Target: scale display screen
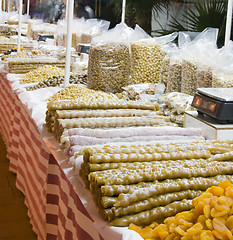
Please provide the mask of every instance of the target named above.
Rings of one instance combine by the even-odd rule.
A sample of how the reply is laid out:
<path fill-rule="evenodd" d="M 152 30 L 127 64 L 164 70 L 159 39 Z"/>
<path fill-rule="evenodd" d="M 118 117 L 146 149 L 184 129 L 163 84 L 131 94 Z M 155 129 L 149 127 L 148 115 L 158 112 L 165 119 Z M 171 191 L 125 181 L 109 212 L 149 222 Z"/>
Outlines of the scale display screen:
<path fill-rule="evenodd" d="M 226 101 L 222 101 L 223 97 L 222 96 L 221 101 L 219 96 L 216 97 L 212 95 L 210 96 L 209 89 L 205 95 L 205 90 L 201 89 L 203 91 L 201 92 L 196 92 L 195 97 L 194 95 L 193 101 L 191 105 L 196 108 L 199 114 L 205 114 L 212 117 L 217 120 L 221 123 L 228 123 L 233 121 L 233 101 L 227 101 L 224 99 Z M 216 89 L 213 90 L 216 91 Z"/>
<path fill-rule="evenodd" d="M 209 101 L 205 99 L 203 99 L 203 97 L 196 95 L 194 96 L 196 97 L 194 97 L 192 105 L 196 108 L 199 109 L 204 109 L 213 113 L 215 111 L 217 104 L 213 102 Z"/>

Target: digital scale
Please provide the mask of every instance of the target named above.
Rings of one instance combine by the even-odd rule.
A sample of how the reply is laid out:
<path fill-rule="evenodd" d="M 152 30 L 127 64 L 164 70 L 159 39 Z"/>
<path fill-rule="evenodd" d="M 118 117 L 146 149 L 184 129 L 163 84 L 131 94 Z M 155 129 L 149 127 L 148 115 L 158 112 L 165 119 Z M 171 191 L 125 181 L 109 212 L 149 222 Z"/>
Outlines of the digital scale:
<path fill-rule="evenodd" d="M 198 115 L 207 115 L 214 119 L 218 121 L 218 123 L 224 124 L 233 123 L 233 88 L 198 88 L 196 93 L 193 99 L 192 106 L 197 109 Z"/>

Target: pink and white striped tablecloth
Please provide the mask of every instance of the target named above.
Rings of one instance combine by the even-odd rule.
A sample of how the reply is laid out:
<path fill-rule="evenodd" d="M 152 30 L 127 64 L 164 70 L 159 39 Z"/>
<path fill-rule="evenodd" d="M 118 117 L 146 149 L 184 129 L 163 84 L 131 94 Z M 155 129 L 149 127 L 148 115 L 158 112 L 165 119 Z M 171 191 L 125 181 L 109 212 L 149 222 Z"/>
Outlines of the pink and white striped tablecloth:
<path fill-rule="evenodd" d="M 38 236 L 38 240 L 75 240 L 73 239 L 87 240 L 91 239 L 98 240 L 104 239 L 96 229 L 96 223 L 88 213 L 81 201 L 77 193 L 58 162 L 45 143 L 38 129 L 27 108 L 20 100 L 17 93 L 13 91 L 11 84 L 7 79 L 6 73 L 0 72 L 0 130 L 7 148 L 7 155 L 10 161 L 10 170 L 17 174 L 16 187 L 24 193 L 25 197 L 25 203 L 28 208 L 28 214 L 30 218 L 33 229 Z"/>

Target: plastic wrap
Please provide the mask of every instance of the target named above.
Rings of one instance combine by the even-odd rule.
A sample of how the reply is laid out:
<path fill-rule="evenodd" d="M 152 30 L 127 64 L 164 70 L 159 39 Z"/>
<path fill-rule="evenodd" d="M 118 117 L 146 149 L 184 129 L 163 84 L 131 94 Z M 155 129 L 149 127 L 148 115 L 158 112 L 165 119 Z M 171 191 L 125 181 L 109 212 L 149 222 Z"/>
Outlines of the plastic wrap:
<path fill-rule="evenodd" d="M 108 30 L 110 23 L 110 22 L 104 20 L 94 19 L 90 19 L 86 20 L 83 18 L 79 19 L 73 19 L 72 30 L 72 47 L 76 49 L 76 47 L 80 44 L 90 44 L 92 40 L 93 37 L 99 36 L 104 32 Z M 58 46 L 65 46 L 66 42 L 67 34 L 67 21 L 63 19 L 58 21 L 57 27 L 55 35 L 55 44 Z"/>
<path fill-rule="evenodd" d="M 213 79 L 213 71 L 212 66 L 208 65 L 209 64 L 204 64 L 199 62 L 197 66 L 197 88 L 210 88 L 212 87 Z"/>
<path fill-rule="evenodd" d="M 163 37 L 144 39 L 132 42 L 131 44 L 132 62 L 131 70 L 132 78 L 132 83 L 136 84 L 141 83 L 149 82 L 154 83 L 158 83 L 160 79 L 160 75 L 161 67 L 163 60 L 166 54 L 163 48 L 165 44 L 172 41 L 176 38 L 177 34 L 175 33 Z"/>
<path fill-rule="evenodd" d="M 185 112 L 186 111 L 191 110 L 191 105 L 193 97 L 189 95 L 177 92 L 172 92 L 174 93 L 169 93 L 161 97 L 162 101 L 171 109 L 174 109 L 177 114 L 181 114 Z"/>
<path fill-rule="evenodd" d="M 56 29 L 56 25 L 54 24 L 44 23 L 42 24 L 32 25 L 31 30 L 32 28 L 32 36 L 34 40 L 38 40 L 39 33 L 40 34 L 48 34 L 55 35 Z"/>
<path fill-rule="evenodd" d="M 41 19 L 35 20 L 37 19 L 29 19 L 28 22 L 28 24 L 27 37 L 32 38 L 33 38 L 32 26 L 34 25 L 38 25 L 43 24 L 43 21 Z"/>
<path fill-rule="evenodd" d="M 161 65 L 160 78 L 160 83 L 163 83 L 166 87 L 167 85 L 167 84 L 169 77 L 169 72 L 170 60 L 170 56 L 168 55 L 166 55 L 163 60 Z"/>
<path fill-rule="evenodd" d="M 218 29 L 212 28 L 207 28 L 196 37 L 191 43 L 186 45 L 183 52 L 184 57 L 182 67 L 182 79 L 181 90 L 182 92 L 190 95 L 194 95 L 198 86 L 211 86 L 211 68 L 207 65 L 206 67 L 205 64 L 213 57 L 215 52 L 217 48 L 216 41 L 217 41 Z M 205 81 L 202 79 L 209 77 Z M 200 66 L 198 73 L 198 65 Z"/>
<path fill-rule="evenodd" d="M 174 54 L 170 59 L 169 69 L 168 76 L 167 87 L 166 92 L 181 92 L 181 88 L 182 70 L 182 60 L 178 53 L 176 54 Z"/>
<path fill-rule="evenodd" d="M 101 36 L 93 39 L 90 49 L 89 57 L 88 74 L 88 79 L 87 86 L 92 89 L 98 90 L 102 90 L 108 92 L 114 92 L 112 93 L 122 92 L 122 87 L 129 85 L 130 81 L 130 64 L 129 41 L 129 37 L 133 30 L 124 24 L 118 24 L 115 28 L 110 30 Z"/>
<path fill-rule="evenodd" d="M 214 60 L 215 60 L 213 64 L 213 81 L 212 86 L 215 88 L 224 88 L 233 87 L 233 63 L 232 65 L 233 59 L 233 43 L 231 40 L 228 44 L 218 51 Z"/>

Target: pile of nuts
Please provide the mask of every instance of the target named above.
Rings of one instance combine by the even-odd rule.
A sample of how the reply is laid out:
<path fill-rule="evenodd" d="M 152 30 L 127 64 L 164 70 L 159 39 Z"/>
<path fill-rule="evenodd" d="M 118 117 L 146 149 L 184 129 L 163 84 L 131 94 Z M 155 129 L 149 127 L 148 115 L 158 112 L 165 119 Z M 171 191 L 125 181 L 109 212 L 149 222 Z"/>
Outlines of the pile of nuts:
<path fill-rule="evenodd" d="M 122 87 L 128 85 L 129 85 L 130 67 L 130 60 L 129 47 L 122 43 L 112 42 L 108 42 L 110 43 L 99 44 L 91 46 L 89 56 L 88 73 L 88 77 L 87 86 L 92 89 L 97 90 L 101 90 L 107 92 L 117 93 L 118 92 L 122 92 Z"/>
<path fill-rule="evenodd" d="M 210 88 L 212 87 L 213 75 L 212 68 L 207 66 L 203 66 L 199 67 L 198 65 L 197 74 L 197 87 L 202 88 Z"/>
<path fill-rule="evenodd" d="M 48 102 L 53 101 L 72 100 L 76 100 L 89 102 L 96 101 L 116 101 L 117 99 L 114 95 L 106 93 L 101 91 L 97 91 L 82 87 L 78 85 L 71 85 L 69 86 L 68 86 L 56 93 L 54 95 L 47 99 Z"/>
<path fill-rule="evenodd" d="M 170 61 L 170 57 L 166 56 L 165 57 L 163 61 L 161 66 L 160 77 L 160 83 L 166 84 L 165 85 L 165 86 L 167 85 L 169 74 Z"/>
<path fill-rule="evenodd" d="M 26 89 L 27 91 L 31 91 L 36 90 L 41 88 L 54 87 L 59 86 L 64 83 L 64 75 L 57 75 L 59 76 L 54 76 L 47 79 L 33 86 L 27 87 Z M 70 75 L 69 82 L 71 84 L 86 84 L 87 80 L 87 75 L 79 75 L 77 74 L 73 75 L 74 74 Z"/>
<path fill-rule="evenodd" d="M 21 75 L 22 81 L 21 79 L 20 84 L 34 83 L 41 82 L 53 76 L 59 75 L 63 75 L 64 74 L 64 70 L 59 68 L 55 66 L 47 65 L 40 67 L 36 69 L 25 74 Z"/>
<path fill-rule="evenodd" d="M 212 87 L 215 88 L 232 88 L 233 86 L 233 76 L 229 74 L 228 75 L 226 74 L 214 74 L 213 77 Z"/>
<path fill-rule="evenodd" d="M 167 92 L 181 92 L 181 87 L 182 69 L 182 62 L 176 61 L 174 62 L 170 63 L 169 74 L 169 78 L 167 82 Z"/>
<path fill-rule="evenodd" d="M 158 83 L 160 79 L 161 66 L 164 58 L 166 54 L 161 50 L 161 46 L 156 43 L 153 41 L 138 41 L 131 44 L 132 60 L 132 84 L 136 84 L 148 82 L 153 83 Z"/>
<path fill-rule="evenodd" d="M 36 58 L 46 56 L 42 54 L 41 51 L 37 50 L 33 50 L 31 51 L 21 51 L 15 55 L 3 55 L 1 58 L 2 61 L 7 61 L 8 59 L 23 58 Z"/>
<path fill-rule="evenodd" d="M 197 87 L 197 66 L 196 62 L 192 62 L 188 60 L 183 60 L 182 67 L 182 74 L 181 91 L 183 93 L 185 93 L 193 96 L 195 94 Z"/>

